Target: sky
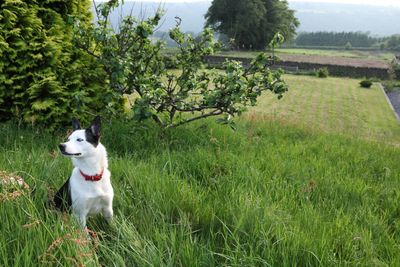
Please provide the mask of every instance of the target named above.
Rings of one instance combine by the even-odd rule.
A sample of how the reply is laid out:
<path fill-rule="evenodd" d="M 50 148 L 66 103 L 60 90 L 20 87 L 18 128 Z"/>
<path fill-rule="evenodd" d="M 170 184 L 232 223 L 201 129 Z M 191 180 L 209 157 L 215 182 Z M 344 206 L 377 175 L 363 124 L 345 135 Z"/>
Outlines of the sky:
<path fill-rule="evenodd" d="M 345 0 L 289 0 L 289 2 L 319 2 L 334 3 L 365 4 L 371 5 L 386 6 L 393 6 L 400 7 L 400 1 L 398 0 Z M 192 2 L 207 1 L 211 2 L 211 0 L 135 0 L 138 2 L 142 1 L 145 2 L 159 2 L 163 3 L 170 2 L 177 2 L 181 3 L 188 2 Z"/>
<path fill-rule="evenodd" d="M 289 2 L 320 2 L 335 3 L 339 3 L 358 4 L 362 4 L 384 6 L 396 6 L 400 7 L 400 1 L 398 0 L 351 0 L 289 0 Z"/>

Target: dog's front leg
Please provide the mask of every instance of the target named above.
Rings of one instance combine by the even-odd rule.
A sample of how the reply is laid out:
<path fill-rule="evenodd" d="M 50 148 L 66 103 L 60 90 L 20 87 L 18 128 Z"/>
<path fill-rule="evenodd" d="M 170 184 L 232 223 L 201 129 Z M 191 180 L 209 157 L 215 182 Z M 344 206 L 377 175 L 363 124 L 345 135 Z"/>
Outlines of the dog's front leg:
<path fill-rule="evenodd" d="M 111 223 L 113 216 L 113 210 L 111 204 L 110 206 L 106 206 L 108 207 L 103 208 L 103 212 L 102 213 L 104 217 L 108 223 Z"/>
<path fill-rule="evenodd" d="M 80 225 L 81 223 L 82 228 L 86 228 L 86 214 L 80 214 L 79 219 Z"/>
<path fill-rule="evenodd" d="M 83 211 L 75 211 L 74 214 L 79 223 L 82 227 L 83 229 L 86 228 L 86 224 L 87 212 Z"/>

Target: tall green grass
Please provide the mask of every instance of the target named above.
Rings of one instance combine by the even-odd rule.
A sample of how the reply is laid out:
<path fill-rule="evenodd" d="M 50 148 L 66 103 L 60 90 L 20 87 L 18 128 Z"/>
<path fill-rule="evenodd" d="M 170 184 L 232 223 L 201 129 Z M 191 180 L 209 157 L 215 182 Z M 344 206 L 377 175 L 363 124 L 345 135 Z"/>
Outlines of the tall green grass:
<path fill-rule="evenodd" d="M 332 134 L 321 134 L 266 120 L 261 122 L 244 120 L 239 121 L 237 133 L 207 120 L 164 132 L 150 125 L 137 125 L 121 121 L 103 125 L 103 143 L 108 149 L 112 181 L 115 192 L 115 220 L 108 226 L 101 217 L 89 218 L 89 226 L 99 237 L 89 242 L 71 217 L 64 218 L 47 207 L 46 203 L 51 192 L 59 188 L 71 172 L 71 163 L 56 151 L 57 145 L 66 135 L 37 134 L 27 129 L 21 129 L 9 123 L 0 125 L 0 170 L 14 172 L 25 179 L 33 191 L 21 197 L 0 202 L 0 266 L 68 266 L 82 264 L 86 266 L 238 266 L 393 266 L 400 262 L 400 209 L 399 172 L 400 150 L 382 143 L 373 143 Z"/>

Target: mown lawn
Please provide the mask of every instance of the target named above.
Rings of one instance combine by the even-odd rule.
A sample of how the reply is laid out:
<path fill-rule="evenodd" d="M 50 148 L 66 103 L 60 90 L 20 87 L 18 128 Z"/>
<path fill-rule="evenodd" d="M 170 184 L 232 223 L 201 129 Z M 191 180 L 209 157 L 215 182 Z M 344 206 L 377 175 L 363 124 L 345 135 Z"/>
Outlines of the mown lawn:
<path fill-rule="evenodd" d="M 364 89 L 359 86 L 359 80 L 346 78 L 332 78 L 320 79 L 309 76 L 302 76 L 286 75 L 285 79 L 289 85 L 290 89 L 281 100 L 277 100 L 272 94 L 265 94 L 260 100 L 257 106 L 244 116 L 245 118 L 260 119 L 264 118 L 268 120 L 272 119 L 303 127 L 320 131 L 344 134 L 353 137 L 386 142 L 397 145 L 400 145 L 400 126 L 393 112 L 390 108 L 381 89 L 376 83 L 369 89 Z"/>
<path fill-rule="evenodd" d="M 0 124 L 0 170 L 20 175 L 31 188 L 22 196 L 6 194 L 7 187 L 1 186 L 0 209 L 0 266 L 250 266 L 395 266 L 400 260 L 400 190 L 400 149 L 390 144 L 398 140 L 384 129 L 397 129 L 393 123 L 378 123 L 379 118 L 391 117 L 390 110 L 383 104 L 377 88 L 369 90 L 354 87 L 357 81 L 331 78 L 324 80 L 309 77 L 287 76 L 292 89 L 278 105 L 266 95 L 261 104 L 239 120 L 237 132 L 214 123 L 212 119 L 163 132 L 150 124 L 140 125 L 119 121 L 103 124 L 103 143 L 108 149 L 115 196 L 115 219 L 112 225 L 106 225 L 101 217 L 89 219 L 89 226 L 99 236 L 90 242 L 69 217 L 58 215 L 46 206 L 48 198 L 70 174 L 72 164 L 57 152 L 57 144 L 65 138 L 65 134 L 42 134 L 10 124 Z M 353 128 L 371 138 L 374 142 L 352 137 Z M 356 104 L 350 105 L 349 95 Z M 310 124 L 315 121 L 316 129 Z"/>

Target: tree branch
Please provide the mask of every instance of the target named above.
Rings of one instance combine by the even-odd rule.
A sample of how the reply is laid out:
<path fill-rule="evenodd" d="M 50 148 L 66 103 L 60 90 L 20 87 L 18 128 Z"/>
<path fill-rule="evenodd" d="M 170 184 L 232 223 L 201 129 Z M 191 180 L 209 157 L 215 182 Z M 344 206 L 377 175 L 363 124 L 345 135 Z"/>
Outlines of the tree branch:
<path fill-rule="evenodd" d="M 174 128 L 181 125 L 197 120 L 208 117 L 213 116 L 221 115 L 223 112 L 224 111 L 218 109 L 211 112 L 195 117 L 185 120 L 178 122 L 179 123 L 170 124 L 164 128 L 166 128 L 166 129 L 170 128 Z"/>
<path fill-rule="evenodd" d="M 92 0 L 93 6 L 94 7 L 97 19 L 98 21 L 99 19 L 99 13 L 100 13 L 97 6 L 95 2 L 95 0 Z"/>
<path fill-rule="evenodd" d="M 164 122 L 160 119 L 157 115 L 153 114 L 152 117 L 155 122 L 161 127 L 164 128 L 165 126 Z"/>

